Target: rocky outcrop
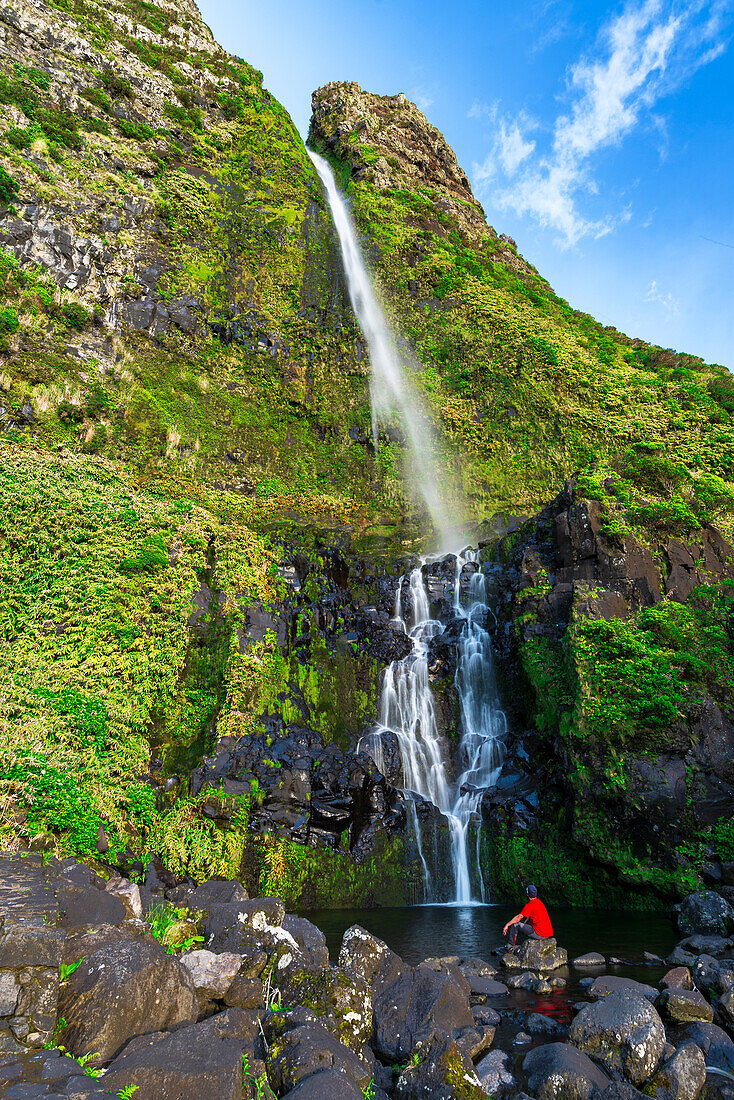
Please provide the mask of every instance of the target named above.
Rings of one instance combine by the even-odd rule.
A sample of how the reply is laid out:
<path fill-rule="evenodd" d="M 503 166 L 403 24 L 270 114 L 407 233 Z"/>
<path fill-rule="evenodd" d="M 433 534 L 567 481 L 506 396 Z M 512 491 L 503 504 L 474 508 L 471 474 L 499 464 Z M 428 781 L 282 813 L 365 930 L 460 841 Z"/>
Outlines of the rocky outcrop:
<path fill-rule="evenodd" d="M 400 793 L 388 783 L 367 754 L 345 754 L 333 743 L 325 745 L 316 731 L 300 726 L 292 726 L 274 738 L 271 732 L 220 741 L 215 755 L 193 773 L 192 792 L 210 791 L 204 812 L 214 820 L 225 821 L 238 811 L 240 798 L 252 796 L 253 787 L 259 794 L 250 814 L 251 827 L 265 831 L 273 830 L 303 844 L 316 844 L 339 849 L 345 832 L 348 837 L 348 850 L 355 859 L 364 858 L 371 849 L 377 833 L 383 830 L 393 831 L 403 826 L 405 814 Z"/>
<path fill-rule="evenodd" d="M 367 179 L 380 190 L 399 188 L 414 190 L 427 184 L 436 192 L 436 209 L 452 214 L 470 239 L 479 240 L 495 233 L 487 228 L 482 207 L 474 197 L 468 180 L 442 134 L 427 121 L 423 113 L 401 93 L 394 96 L 380 96 L 363 91 L 357 83 L 332 82 L 313 92 L 311 121 L 308 142 L 312 147 L 329 151 L 338 159 L 351 163 L 356 179 Z"/>

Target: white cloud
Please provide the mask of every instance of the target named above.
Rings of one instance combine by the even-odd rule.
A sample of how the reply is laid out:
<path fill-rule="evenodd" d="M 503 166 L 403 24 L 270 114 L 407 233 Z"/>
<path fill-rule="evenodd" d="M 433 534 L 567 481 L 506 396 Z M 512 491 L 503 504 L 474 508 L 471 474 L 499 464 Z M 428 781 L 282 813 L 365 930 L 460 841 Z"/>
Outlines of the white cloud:
<path fill-rule="evenodd" d="M 515 118 L 499 118 L 499 108 L 487 109 L 475 104 L 469 113 L 471 117 L 495 119 L 494 147 L 482 165 L 474 165 L 474 178 L 485 193 L 499 163 L 508 181 L 488 196 L 495 205 L 526 215 L 559 232 L 562 247 L 574 246 L 583 236 L 601 237 L 629 218 L 629 211 L 613 212 L 592 219 L 583 212 L 583 195 L 599 192 L 591 171 L 594 155 L 606 148 L 619 145 L 641 122 L 654 127 L 664 137 L 664 124 L 652 108 L 659 99 L 676 88 L 697 69 L 721 55 L 727 44 L 722 35 L 730 0 L 695 0 L 679 7 L 674 0 L 647 0 L 630 5 L 601 29 L 593 55 L 581 57 L 569 70 L 567 82 L 568 109 L 553 121 L 546 150 L 538 151 L 538 141 L 526 135 L 538 126 L 523 111 Z"/>
<path fill-rule="evenodd" d="M 669 292 L 665 295 L 659 288 L 656 280 L 653 280 L 650 284 L 647 294 L 644 300 L 648 302 L 657 303 L 661 304 L 669 316 L 678 313 L 680 302 Z"/>

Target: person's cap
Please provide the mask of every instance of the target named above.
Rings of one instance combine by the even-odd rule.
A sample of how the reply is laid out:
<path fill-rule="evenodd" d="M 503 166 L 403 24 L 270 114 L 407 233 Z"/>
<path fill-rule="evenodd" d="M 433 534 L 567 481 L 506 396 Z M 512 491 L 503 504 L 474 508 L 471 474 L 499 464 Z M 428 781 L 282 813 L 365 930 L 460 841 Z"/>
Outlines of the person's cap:
<path fill-rule="evenodd" d="M 526 893 L 529 898 L 537 898 L 538 892 L 536 886 L 531 884 L 526 887 Z"/>

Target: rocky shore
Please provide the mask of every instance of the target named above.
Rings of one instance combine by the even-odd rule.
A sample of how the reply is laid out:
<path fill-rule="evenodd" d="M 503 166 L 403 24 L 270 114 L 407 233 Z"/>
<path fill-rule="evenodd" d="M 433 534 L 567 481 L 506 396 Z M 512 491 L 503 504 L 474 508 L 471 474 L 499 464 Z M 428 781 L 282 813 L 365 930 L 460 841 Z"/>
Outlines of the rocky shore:
<path fill-rule="evenodd" d="M 70 860 L 46 862 L 34 854 L 0 859 L 0 1096 L 9 1100 L 37 1097 L 95 1100 L 109 1095 L 140 1100 L 234 1100 L 279 1097 L 295 1100 L 387 1100 L 458 1100 L 530 1096 L 542 1100 L 628 1100 L 645 1095 L 671 1100 L 734 1096 L 734 1084 L 721 1075 L 734 1070 L 734 907 L 713 891 L 689 896 L 673 912 L 682 939 L 667 960 L 646 953 L 650 983 L 631 978 L 626 961 L 592 952 L 569 961 L 565 949 L 550 938 L 488 953 L 492 960 L 447 955 L 410 965 L 366 929 L 354 924 L 344 934 L 337 959 L 330 961 L 325 935 L 308 919 L 287 913 L 277 897 L 249 899 L 239 881 L 180 882 L 151 862 L 138 883 Z M 517 998 L 520 991 L 549 995 L 536 1003 Z"/>

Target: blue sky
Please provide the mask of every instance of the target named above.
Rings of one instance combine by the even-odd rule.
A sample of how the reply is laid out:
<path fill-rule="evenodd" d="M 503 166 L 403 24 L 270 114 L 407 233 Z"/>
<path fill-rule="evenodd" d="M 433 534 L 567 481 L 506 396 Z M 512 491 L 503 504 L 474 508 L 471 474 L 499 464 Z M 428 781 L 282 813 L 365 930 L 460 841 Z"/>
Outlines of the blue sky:
<path fill-rule="evenodd" d="M 573 0 L 455 0 L 452 5 L 425 0 L 242 0 L 201 0 L 201 12 L 223 46 L 263 70 L 266 87 L 284 104 L 305 137 L 312 90 L 331 80 L 356 80 L 364 89 L 384 95 L 404 91 L 446 135 L 495 228 L 514 237 L 520 250 L 570 303 L 624 332 L 734 368 L 734 43 L 734 0 L 633 0 L 629 4 L 605 5 Z"/>

